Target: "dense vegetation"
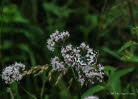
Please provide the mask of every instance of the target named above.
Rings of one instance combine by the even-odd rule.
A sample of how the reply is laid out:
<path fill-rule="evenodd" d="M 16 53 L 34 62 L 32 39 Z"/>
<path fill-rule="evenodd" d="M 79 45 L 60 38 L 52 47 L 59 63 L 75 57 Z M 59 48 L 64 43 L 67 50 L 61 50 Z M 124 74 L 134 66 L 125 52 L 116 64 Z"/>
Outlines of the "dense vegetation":
<path fill-rule="evenodd" d="M 80 99 L 86 96 L 95 95 L 102 99 L 109 99 L 113 98 L 118 99 L 137 99 L 138 95 L 138 75 L 137 77 L 138 69 L 138 6 L 138 0 L 18 0 L 20 1 L 12 0 L 1 0 L 0 3 L 0 69 L 1 73 L 6 66 L 15 62 L 21 62 L 25 64 L 27 69 L 29 69 L 35 66 L 44 66 L 50 63 L 51 58 L 55 56 L 58 52 L 51 53 L 47 48 L 47 40 L 49 37 L 49 35 L 57 30 L 57 29 L 61 31 L 66 30 L 70 32 L 71 36 L 69 42 L 75 45 L 79 45 L 83 41 L 90 45 L 94 50 L 98 50 L 99 54 L 98 60 L 105 68 L 104 72 L 105 72 L 103 83 L 80 87 L 77 82 L 73 82 L 72 85 L 69 85 L 68 78 L 64 77 L 60 81 L 56 86 L 54 80 L 49 82 L 49 77 L 48 75 L 50 68 L 43 71 L 43 72 L 36 76 L 32 74 L 25 77 L 20 82 L 16 82 L 9 84 L 5 84 L 1 78 L 0 81 L 0 98 L 7 99 L 11 98 L 12 99 L 31 99 L 35 98 L 40 99 Z"/>

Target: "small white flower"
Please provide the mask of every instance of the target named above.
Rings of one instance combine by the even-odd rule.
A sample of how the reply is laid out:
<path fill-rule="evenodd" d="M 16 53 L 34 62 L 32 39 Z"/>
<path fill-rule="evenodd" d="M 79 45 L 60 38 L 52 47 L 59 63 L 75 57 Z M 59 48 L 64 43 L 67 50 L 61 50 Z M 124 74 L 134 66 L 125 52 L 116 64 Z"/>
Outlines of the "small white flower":
<path fill-rule="evenodd" d="M 54 71 L 61 71 L 65 69 L 64 64 L 64 62 L 61 62 L 59 58 L 56 56 L 55 57 L 51 59 L 52 69 Z"/>
<path fill-rule="evenodd" d="M 83 66 L 78 66 L 76 69 L 78 73 L 78 74 L 79 81 L 82 87 L 85 83 L 86 86 L 88 82 L 89 83 L 94 84 L 95 80 L 100 81 L 98 82 L 102 82 L 103 77 L 104 73 L 103 70 L 103 66 L 100 65 L 100 68 L 98 64 L 97 68 L 92 67 L 85 65 L 87 66 L 83 65 L 85 66 L 81 65 Z"/>
<path fill-rule="evenodd" d="M 81 86 L 83 86 L 85 82 L 85 78 L 84 78 L 82 74 L 81 76 L 81 73 L 78 69 L 78 81 L 80 82 Z"/>
<path fill-rule="evenodd" d="M 96 96 L 87 96 L 89 97 L 85 97 L 84 99 L 100 99 Z"/>
<path fill-rule="evenodd" d="M 76 57 L 78 63 L 81 65 L 86 65 L 91 66 L 97 63 L 97 57 L 98 53 L 90 48 L 89 47 L 89 46 L 84 43 L 82 43 L 78 48 L 81 52 L 82 53 L 87 53 L 85 54 L 84 54 L 79 57 L 78 56 L 78 60 Z"/>
<path fill-rule="evenodd" d="M 80 51 L 72 47 L 71 43 L 70 45 L 68 45 L 61 49 L 61 53 L 63 58 L 64 58 L 65 63 L 69 66 L 74 66 L 76 62 L 75 63 L 75 58 L 81 55 L 79 53 Z"/>
<path fill-rule="evenodd" d="M 90 49 L 89 48 L 89 46 L 84 43 L 81 43 L 79 47 L 80 48 L 86 50 Z"/>
<path fill-rule="evenodd" d="M 49 50 L 54 51 L 55 47 L 54 49 L 55 43 L 52 39 L 48 39 L 47 43 L 47 47 Z"/>
<path fill-rule="evenodd" d="M 49 39 L 47 41 L 47 48 L 52 51 L 54 51 L 55 47 L 56 44 L 62 41 L 63 42 L 68 38 L 69 38 L 70 35 L 68 31 L 64 32 L 61 32 L 61 33 L 58 31 L 54 32 L 56 33 L 51 34 Z"/>
<path fill-rule="evenodd" d="M 2 78 L 5 82 L 7 84 L 11 83 L 15 81 L 18 81 L 22 79 L 22 75 L 21 71 L 22 73 L 24 69 L 25 71 L 25 65 L 21 63 L 17 63 L 17 62 L 14 64 L 9 66 L 4 69 L 3 70 L 2 74 Z"/>
<path fill-rule="evenodd" d="M 25 65 L 24 64 L 15 62 L 14 67 L 20 70 L 25 70 Z"/>

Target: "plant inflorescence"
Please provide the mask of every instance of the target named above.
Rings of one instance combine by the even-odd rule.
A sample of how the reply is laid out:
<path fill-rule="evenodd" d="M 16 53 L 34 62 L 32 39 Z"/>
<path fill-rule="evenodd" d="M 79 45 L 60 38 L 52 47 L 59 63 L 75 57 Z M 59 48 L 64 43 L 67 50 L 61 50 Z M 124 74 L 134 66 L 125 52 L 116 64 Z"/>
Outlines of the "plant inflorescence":
<path fill-rule="evenodd" d="M 60 53 L 59 55 L 55 55 L 55 57 L 51 59 L 51 68 L 52 66 L 51 72 L 67 72 L 67 71 L 70 67 L 71 69 L 75 75 L 74 75 L 77 80 L 80 84 L 81 86 L 89 84 L 94 84 L 96 80 L 100 82 L 102 82 L 103 77 L 104 73 L 104 67 L 100 64 L 97 63 L 98 52 L 89 47 L 89 45 L 82 43 L 78 46 L 77 47 L 72 45 L 73 44 L 68 44 L 66 45 L 64 44 L 69 37 L 70 35 L 68 31 L 64 32 L 60 32 L 56 30 L 55 33 L 51 34 L 49 39 L 47 41 L 47 47 L 51 52 L 55 51 L 58 46 L 58 48 L 60 47 Z M 42 73 L 43 71 L 44 70 L 48 68 L 47 65 L 45 68 L 44 66 L 32 67 L 30 70 L 26 71 L 25 70 L 25 65 L 21 63 L 17 63 L 16 61 L 16 63 L 5 68 L 2 73 L 2 78 L 5 82 L 7 84 L 12 83 L 12 82 L 21 80 L 23 76 L 33 73 L 38 70 Z M 60 45 L 59 47 L 58 45 L 59 43 Z"/>

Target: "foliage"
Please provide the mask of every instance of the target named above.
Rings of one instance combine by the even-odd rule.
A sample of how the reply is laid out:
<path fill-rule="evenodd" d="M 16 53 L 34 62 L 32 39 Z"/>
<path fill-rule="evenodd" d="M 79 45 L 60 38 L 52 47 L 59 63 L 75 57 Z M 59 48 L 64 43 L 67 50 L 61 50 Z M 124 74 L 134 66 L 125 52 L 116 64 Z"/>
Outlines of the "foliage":
<path fill-rule="evenodd" d="M 138 26 L 138 13 L 137 15 L 138 7 L 138 0 L 79 0 L 75 1 L 71 0 L 22 0 L 18 1 L 12 0 L 1 0 L 0 3 L 1 8 L 0 9 L 0 67 L 1 72 L 4 67 L 16 61 L 26 63 L 27 69 L 31 69 L 37 65 L 49 64 L 53 54 L 49 52 L 46 46 L 46 41 L 50 34 L 56 30 L 68 30 L 72 35 L 70 41 L 78 45 L 83 41 L 89 43 L 94 49 L 99 51 L 99 61 L 104 65 L 105 69 L 105 76 L 103 84 L 85 86 L 81 87 L 75 82 L 71 83 L 71 79 L 63 76 L 55 86 L 55 80 L 50 80 L 50 69 L 47 69 L 35 76 L 31 74 L 24 78 L 21 82 L 17 83 L 17 82 L 7 85 L 0 79 L 0 97 L 5 99 L 9 99 L 9 97 L 12 99 L 56 99 L 76 99 L 80 99 L 86 96 L 95 95 L 103 99 L 113 98 L 118 99 L 136 99 L 138 96 L 137 89 L 138 91 L 138 80 L 137 76 L 138 70 Z M 59 77 L 59 74 L 53 74 L 55 79 Z M 72 75 L 68 72 L 69 77 Z M 58 54 L 58 51 L 53 53 Z M 127 95 L 122 95 L 124 93 Z M 117 91 L 119 94 L 118 96 Z"/>

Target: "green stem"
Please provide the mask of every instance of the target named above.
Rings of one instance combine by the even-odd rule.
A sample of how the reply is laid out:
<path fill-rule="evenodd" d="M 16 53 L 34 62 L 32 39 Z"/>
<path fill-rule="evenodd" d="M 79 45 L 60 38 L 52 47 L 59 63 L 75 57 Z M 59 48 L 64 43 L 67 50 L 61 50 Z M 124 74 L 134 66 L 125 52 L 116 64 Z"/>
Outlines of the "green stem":
<path fill-rule="evenodd" d="M 14 99 L 14 96 L 12 92 L 11 88 L 8 88 L 8 92 L 10 93 L 11 99 Z"/>
<path fill-rule="evenodd" d="M 36 23 L 37 23 L 37 0 L 31 0 L 32 8 L 32 14 L 33 22 Z"/>
<path fill-rule="evenodd" d="M 72 67 L 71 69 L 72 71 L 75 79 L 77 79 L 77 77 Z"/>
<path fill-rule="evenodd" d="M 133 7 L 131 6 L 133 6 L 131 1 L 129 0 L 127 0 L 129 10 L 130 16 L 131 21 L 133 22 L 133 26 L 135 26 L 135 20 L 134 16 Z"/>
<path fill-rule="evenodd" d="M 34 99 L 37 99 L 34 95 L 29 92 L 20 84 L 21 88 L 30 96 Z"/>
<path fill-rule="evenodd" d="M 41 92 L 41 99 L 42 99 L 44 91 L 45 85 L 45 80 L 44 80 L 42 85 Z"/>

